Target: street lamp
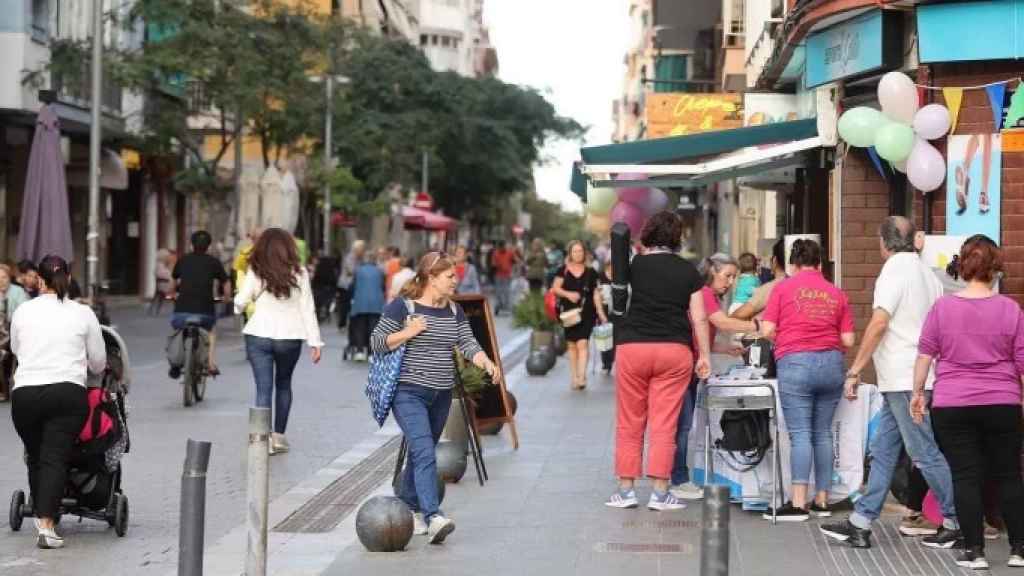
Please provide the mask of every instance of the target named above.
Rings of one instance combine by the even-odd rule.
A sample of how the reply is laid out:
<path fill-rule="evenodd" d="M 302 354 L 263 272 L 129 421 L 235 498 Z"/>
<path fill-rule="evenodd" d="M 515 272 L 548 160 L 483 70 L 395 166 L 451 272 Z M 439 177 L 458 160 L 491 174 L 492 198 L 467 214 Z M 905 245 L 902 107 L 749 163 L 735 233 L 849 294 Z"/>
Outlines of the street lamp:
<path fill-rule="evenodd" d="M 333 96 L 335 83 L 345 85 L 351 84 L 351 79 L 343 75 L 327 75 L 325 76 L 316 76 L 309 78 L 314 82 L 324 82 L 325 86 L 326 102 L 324 134 L 324 171 L 333 168 Z M 331 243 L 331 193 L 329 184 L 325 179 L 323 194 L 323 234 L 322 255 L 329 256 Z"/>

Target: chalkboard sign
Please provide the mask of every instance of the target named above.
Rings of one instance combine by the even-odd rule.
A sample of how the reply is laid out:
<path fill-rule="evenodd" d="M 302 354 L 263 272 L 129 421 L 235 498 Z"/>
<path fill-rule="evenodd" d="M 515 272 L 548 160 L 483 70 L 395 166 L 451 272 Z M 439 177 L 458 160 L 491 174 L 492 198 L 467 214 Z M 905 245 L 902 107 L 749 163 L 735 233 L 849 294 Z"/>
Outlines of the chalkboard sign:
<path fill-rule="evenodd" d="M 469 322 L 476 339 L 487 355 L 500 368 L 502 377 L 494 385 L 486 387 L 477 403 L 477 409 L 474 418 L 476 427 L 500 423 L 507 423 L 512 436 L 514 450 L 518 448 L 519 444 L 517 431 L 506 388 L 505 375 L 495 330 L 494 319 L 489 302 L 485 296 L 477 294 L 454 295 L 452 300 L 461 306 Z"/>

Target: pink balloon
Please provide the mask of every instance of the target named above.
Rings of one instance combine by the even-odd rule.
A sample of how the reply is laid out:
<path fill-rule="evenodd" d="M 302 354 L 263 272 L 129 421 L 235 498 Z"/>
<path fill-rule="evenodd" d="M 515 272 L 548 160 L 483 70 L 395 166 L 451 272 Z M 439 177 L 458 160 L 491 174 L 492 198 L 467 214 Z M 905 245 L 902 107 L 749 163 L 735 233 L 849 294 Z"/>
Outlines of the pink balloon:
<path fill-rule="evenodd" d="M 632 235 L 638 235 L 641 231 L 646 218 L 642 209 L 633 204 L 624 201 L 620 201 L 611 209 L 610 218 L 612 223 L 622 222 L 628 226 Z"/>
<path fill-rule="evenodd" d="M 649 195 L 645 206 L 647 214 L 652 214 L 662 210 L 668 205 L 668 198 L 665 192 L 659 188 L 651 188 L 649 191 Z"/>
<path fill-rule="evenodd" d="M 619 200 L 641 207 L 646 205 L 650 192 L 650 187 L 629 187 L 627 188 L 618 188 L 617 192 Z M 647 176 L 643 174 L 627 173 L 617 175 L 616 180 L 624 180 L 628 181 L 641 180 L 646 180 Z"/>
<path fill-rule="evenodd" d="M 922 511 L 923 516 L 929 521 L 937 525 L 942 525 L 944 518 L 941 510 L 941 506 L 933 492 L 930 489 L 926 494 L 925 498 L 923 502 Z"/>

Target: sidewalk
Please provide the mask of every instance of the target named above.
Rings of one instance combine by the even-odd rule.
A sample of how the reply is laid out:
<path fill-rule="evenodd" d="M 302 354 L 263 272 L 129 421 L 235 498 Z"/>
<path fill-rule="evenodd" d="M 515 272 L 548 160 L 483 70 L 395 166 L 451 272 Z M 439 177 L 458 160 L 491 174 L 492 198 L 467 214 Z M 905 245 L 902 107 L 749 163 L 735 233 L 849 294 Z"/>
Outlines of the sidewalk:
<path fill-rule="evenodd" d="M 341 549 L 326 574 L 331 576 L 415 574 L 422 576 L 458 574 L 525 575 L 699 574 L 700 562 L 701 508 L 699 501 L 682 512 L 658 513 L 645 510 L 612 510 L 602 504 L 614 488 L 612 469 L 614 445 L 614 379 L 594 374 L 585 392 L 570 392 L 566 363 L 563 359 L 546 377 L 527 377 L 521 365 L 510 373 L 509 382 L 519 402 L 517 421 L 521 443 L 519 451 L 512 451 L 507 433 L 484 439 L 491 481 L 481 489 L 471 466 L 459 485 L 449 485 L 443 509 L 459 526 L 443 546 L 429 546 L 423 537 L 415 537 L 404 553 L 369 553 L 355 540 L 352 516 L 338 527 Z M 732 507 L 730 574 L 748 576 L 943 575 L 969 574 L 954 565 L 952 552 L 925 549 L 914 539 L 902 539 L 897 532 L 898 517 L 886 517 L 875 530 L 874 548 L 865 551 L 832 544 L 819 534 L 816 522 L 773 526 L 758 515 Z M 1013 573 L 1005 567 L 1006 539 L 988 544 L 993 575 Z M 639 486 L 638 495 L 644 504 L 651 487 L 645 482 Z M 380 486 L 377 493 L 389 493 L 389 487 Z"/>

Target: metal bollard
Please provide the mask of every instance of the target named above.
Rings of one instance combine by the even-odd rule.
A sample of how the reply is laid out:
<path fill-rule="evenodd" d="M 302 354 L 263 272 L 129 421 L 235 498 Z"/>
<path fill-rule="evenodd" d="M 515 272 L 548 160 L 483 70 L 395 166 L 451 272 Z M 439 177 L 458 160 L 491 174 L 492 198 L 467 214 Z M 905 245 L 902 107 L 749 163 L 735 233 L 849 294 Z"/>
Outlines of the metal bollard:
<path fill-rule="evenodd" d="M 269 471 L 269 444 L 271 412 L 269 408 L 250 408 L 249 413 L 248 479 L 247 488 L 247 550 L 245 570 L 245 576 L 266 576 L 268 527 Z"/>
<path fill-rule="evenodd" d="M 701 562 L 700 576 L 727 576 L 729 572 L 730 539 L 729 535 L 730 523 L 730 491 L 728 486 L 720 485 L 705 485 L 702 514 Z"/>
<path fill-rule="evenodd" d="M 211 442 L 188 439 L 187 448 L 182 477 L 179 528 L 179 551 L 178 576 L 203 576 L 203 566 L 205 522 L 206 480 L 211 448 Z"/>

